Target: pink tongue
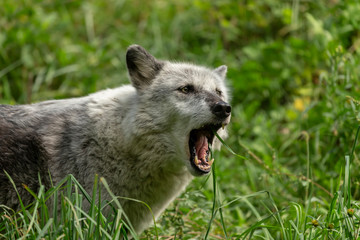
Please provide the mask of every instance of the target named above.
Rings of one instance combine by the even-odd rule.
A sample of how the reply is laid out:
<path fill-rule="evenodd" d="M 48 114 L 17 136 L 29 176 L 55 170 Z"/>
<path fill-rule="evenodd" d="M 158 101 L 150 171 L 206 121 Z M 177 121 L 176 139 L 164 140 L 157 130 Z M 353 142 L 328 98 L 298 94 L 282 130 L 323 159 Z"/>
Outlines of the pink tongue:
<path fill-rule="evenodd" d="M 198 159 L 205 160 L 206 156 L 206 152 L 208 151 L 208 142 L 206 136 L 204 135 L 199 134 L 196 143 L 195 142 L 196 153 L 198 157 Z"/>

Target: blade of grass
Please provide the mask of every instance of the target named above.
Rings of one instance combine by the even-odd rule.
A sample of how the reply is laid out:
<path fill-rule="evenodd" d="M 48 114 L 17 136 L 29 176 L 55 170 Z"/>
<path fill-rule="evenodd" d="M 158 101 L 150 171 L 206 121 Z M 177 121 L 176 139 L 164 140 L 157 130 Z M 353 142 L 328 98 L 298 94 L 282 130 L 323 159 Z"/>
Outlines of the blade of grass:
<path fill-rule="evenodd" d="M 221 226 L 222 226 L 225 237 L 225 239 L 228 239 L 228 235 L 227 233 L 224 219 L 223 214 L 222 208 L 219 208 L 220 220 Z M 219 204 L 220 206 L 220 203 Z"/>
<path fill-rule="evenodd" d="M 46 224 L 38 235 L 36 239 L 37 240 L 43 239 L 41 238 L 47 233 L 49 228 L 52 226 L 53 222 L 53 218 L 50 218 Z"/>
<path fill-rule="evenodd" d="M 116 223 L 114 225 L 113 223 L 113 228 L 111 232 L 113 237 L 112 239 L 115 240 L 120 238 L 122 225 L 121 215 L 122 215 L 120 210 L 118 209 L 117 211 L 116 218 L 114 222 Z"/>
<path fill-rule="evenodd" d="M 234 152 L 224 141 L 218 134 L 218 133 L 214 131 L 213 133 L 214 133 L 217 138 L 230 152 L 231 153 L 236 156 L 242 159 L 246 160 L 249 159 L 245 157 Z"/>
<path fill-rule="evenodd" d="M 122 207 L 120 203 L 117 199 L 118 198 L 138 202 L 145 205 L 148 208 L 152 215 L 156 232 L 157 239 L 158 239 L 158 235 L 156 227 L 155 217 L 152 212 L 151 208 L 146 203 L 139 200 L 128 198 L 122 197 L 118 197 L 114 195 L 107 183 L 105 179 L 101 177 L 100 180 L 108 192 L 112 199 L 111 202 L 114 202 L 117 206 L 123 213 L 123 215 L 125 219 L 129 225 L 127 226 L 129 227 L 128 229 L 130 232 L 133 238 L 137 239 L 137 235 L 131 223 L 126 215 L 123 211 Z"/>
<path fill-rule="evenodd" d="M 211 217 L 209 221 L 206 233 L 204 237 L 205 240 L 207 239 L 211 228 L 212 223 L 215 217 L 216 213 L 215 209 L 217 200 L 217 195 L 216 176 L 215 165 L 215 161 L 212 166 L 213 182 L 213 204 L 211 212 Z"/>
<path fill-rule="evenodd" d="M 82 215 L 85 215 L 83 216 L 95 226 L 93 227 L 99 228 L 99 231 L 109 239 L 112 239 L 111 234 L 106 231 L 107 230 L 102 227 L 102 226 L 97 224 L 97 221 L 88 214 L 82 209 L 81 209 L 76 206 L 74 207 L 80 212 L 81 212 Z M 95 238 L 97 237 L 89 235 L 92 236 L 89 238 L 85 238 L 88 239 L 97 239 Z"/>
<path fill-rule="evenodd" d="M 65 197 L 65 200 L 70 208 L 73 214 L 74 218 L 75 222 L 74 220 L 74 225 L 77 231 L 76 233 L 78 233 L 75 235 L 79 235 L 80 240 L 81 239 L 84 239 L 82 232 L 82 231 L 79 218 L 77 214 L 77 211 L 76 211 L 74 206 L 70 199 L 67 197 Z"/>
<path fill-rule="evenodd" d="M 16 191 L 16 193 L 18 197 L 22 212 L 25 213 L 26 211 L 25 207 L 22 201 L 17 189 L 15 184 L 13 180 L 8 173 L 4 170 L 4 172 L 9 179 L 9 180 L 13 186 L 15 191 Z M 26 218 L 25 220 L 24 218 L 26 225 L 29 224 L 29 223 Z"/>
<path fill-rule="evenodd" d="M 357 144 L 358 137 L 360 132 L 360 124 L 357 129 L 357 130 L 354 141 L 351 152 L 350 157 L 350 163 L 354 162 L 353 161 L 354 154 L 355 148 Z"/>
<path fill-rule="evenodd" d="M 245 198 L 244 200 L 243 198 L 243 200 L 249 207 L 259 221 L 261 220 L 261 217 L 259 213 L 254 205 L 248 201 L 249 200 Z M 266 237 L 265 239 L 272 239 L 267 229 L 268 228 L 264 228 L 263 230 Z M 263 228 L 262 224 L 261 223 L 260 227 Z M 270 215 L 274 216 L 274 214 L 272 214 Z"/>
<path fill-rule="evenodd" d="M 281 229 L 282 233 L 286 240 L 286 232 L 284 224 L 282 219 L 280 215 L 280 213 L 274 200 L 271 195 L 270 193 L 269 195 L 270 202 L 271 204 L 273 209 L 268 209 L 269 211 L 269 213 L 278 213 L 274 215 L 275 220 L 280 224 Z"/>
<path fill-rule="evenodd" d="M 100 211 L 101 207 L 101 187 L 99 184 L 98 189 L 98 205 L 97 207 Z M 96 230 L 96 231 L 95 235 L 97 239 L 100 239 L 100 228 L 98 227 Z M 98 214 L 97 219 L 97 226 L 101 226 L 100 225 L 101 219 L 101 214 Z"/>
<path fill-rule="evenodd" d="M 267 216 L 259 221 L 257 222 L 252 226 L 242 233 L 239 237 L 239 239 L 244 239 L 248 236 L 247 235 L 252 234 L 256 229 L 264 227 L 264 226 L 261 225 L 273 217 L 273 214 L 269 214 L 271 215 Z M 251 239 L 250 237 L 249 239 Z"/>
<path fill-rule="evenodd" d="M 38 213 L 37 210 L 39 203 L 38 199 L 40 199 L 44 189 L 44 187 L 45 186 L 41 185 L 39 191 L 39 196 L 37 196 L 37 201 L 36 199 L 34 208 L 33 217 L 32 215 L 31 220 L 25 235 L 24 237 L 29 233 L 35 221 L 37 213 Z"/>
<path fill-rule="evenodd" d="M 92 195 L 92 199 L 90 207 L 90 216 L 89 216 L 92 220 L 95 216 L 95 209 L 96 203 L 95 205 L 96 194 L 98 186 L 98 174 L 96 174 L 95 177 L 94 182 Z M 89 226 L 88 235 L 88 239 L 89 239 L 93 231 L 95 225 L 88 217 L 89 221 L 88 222 Z M 100 215 L 100 209 L 98 209 L 98 215 Z"/>
<path fill-rule="evenodd" d="M 351 206 L 351 193 L 350 180 L 351 182 L 350 175 L 350 158 L 347 154 L 345 157 L 345 172 L 344 189 L 344 195 L 346 206 L 349 209 Z"/>
<path fill-rule="evenodd" d="M 16 68 L 22 65 L 22 61 L 21 60 L 17 60 L 6 67 L 0 70 L 0 79 L 8 73 L 15 69 Z"/>
<path fill-rule="evenodd" d="M 206 233 L 204 239 L 207 239 L 210 232 L 211 226 L 218 210 L 220 214 L 220 219 L 221 225 L 223 229 L 224 234 L 226 239 L 228 238 L 224 220 L 222 210 L 222 208 L 220 208 L 216 209 L 216 205 L 221 205 L 220 202 L 220 200 L 218 196 L 219 193 L 217 185 L 216 174 L 216 168 L 215 161 L 212 165 L 212 169 L 213 187 L 213 204 L 212 208 L 211 217 L 209 221 Z M 211 159 L 213 157 L 213 153 L 211 147 L 209 147 Z"/>

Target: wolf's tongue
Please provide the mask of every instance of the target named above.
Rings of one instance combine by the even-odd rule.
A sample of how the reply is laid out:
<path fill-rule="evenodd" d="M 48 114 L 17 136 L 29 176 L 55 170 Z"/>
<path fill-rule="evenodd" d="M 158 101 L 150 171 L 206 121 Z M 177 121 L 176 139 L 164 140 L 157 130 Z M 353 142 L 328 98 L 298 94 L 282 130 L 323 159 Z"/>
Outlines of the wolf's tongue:
<path fill-rule="evenodd" d="M 205 135 L 201 134 L 198 134 L 197 141 L 196 140 L 195 145 L 196 153 L 199 159 L 202 160 L 206 161 L 206 154 L 208 150 L 208 141 Z"/>

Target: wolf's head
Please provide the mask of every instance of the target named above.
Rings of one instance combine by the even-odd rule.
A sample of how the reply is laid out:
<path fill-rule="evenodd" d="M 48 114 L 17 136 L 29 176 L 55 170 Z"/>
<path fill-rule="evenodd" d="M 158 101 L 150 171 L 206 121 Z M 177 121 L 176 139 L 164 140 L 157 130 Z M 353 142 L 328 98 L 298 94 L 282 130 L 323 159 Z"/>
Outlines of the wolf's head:
<path fill-rule="evenodd" d="M 225 137 L 226 133 L 224 128 L 229 123 L 231 112 L 231 107 L 228 103 L 228 92 L 225 84 L 226 66 L 221 66 L 213 70 L 207 68 L 184 63 L 176 63 L 158 60 L 151 55 L 143 48 L 137 45 L 133 45 L 128 48 L 126 60 L 129 73 L 132 84 L 137 89 L 138 101 L 137 126 L 143 130 L 142 135 L 157 134 L 157 139 L 166 147 L 165 151 L 172 158 L 168 161 L 182 162 L 194 176 L 210 173 L 213 160 L 209 159 L 211 145 L 220 145 L 213 132 L 217 132 L 220 136 Z"/>

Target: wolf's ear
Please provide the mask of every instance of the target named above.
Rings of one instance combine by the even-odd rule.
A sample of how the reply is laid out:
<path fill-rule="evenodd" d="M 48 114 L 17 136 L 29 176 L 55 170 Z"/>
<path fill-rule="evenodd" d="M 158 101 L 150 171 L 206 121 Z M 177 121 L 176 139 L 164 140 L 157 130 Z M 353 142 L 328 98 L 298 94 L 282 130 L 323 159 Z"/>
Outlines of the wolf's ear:
<path fill-rule="evenodd" d="M 223 65 L 219 67 L 214 70 L 214 72 L 218 75 L 223 79 L 225 79 L 227 71 L 227 66 L 225 65 Z"/>
<path fill-rule="evenodd" d="M 163 67 L 163 63 L 159 61 L 149 53 L 142 47 L 138 45 L 132 45 L 127 49 L 126 60 L 127 66 L 130 77 L 132 83 L 135 88 L 140 89 L 145 86 L 149 85 Z"/>

